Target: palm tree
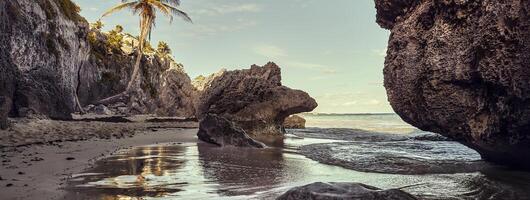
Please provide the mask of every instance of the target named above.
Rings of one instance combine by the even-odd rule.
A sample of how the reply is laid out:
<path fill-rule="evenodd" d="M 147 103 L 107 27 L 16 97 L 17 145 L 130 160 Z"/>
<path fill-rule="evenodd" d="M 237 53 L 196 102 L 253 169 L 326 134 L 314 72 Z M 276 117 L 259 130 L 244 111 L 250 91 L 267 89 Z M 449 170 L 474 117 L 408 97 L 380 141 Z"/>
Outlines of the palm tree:
<path fill-rule="evenodd" d="M 171 50 L 169 46 L 166 42 L 160 41 L 158 44 L 157 51 L 161 56 L 165 56 L 171 54 L 172 51 Z"/>
<path fill-rule="evenodd" d="M 188 22 L 192 22 L 191 18 L 183 11 L 177 8 L 180 6 L 180 0 L 121 0 L 122 3 L 110 9 L 101 16 L 104 17 L 121 10 L 126 9 L 132 10 L 134 14 L 138 14 L 140 18 L 140 30 L 138 52 L 136 63 L 133 69 L 133 71 L 125 92 L 123 93 L 100 101 L 101 103 L 110 102 L 130 93 L 133 85 L 137 84 L 143 49 L 148 35 L 150 39 L 152 29 L 155 23 L 156 15 L 157 11 L 160 12 L 169 18 L 171 23 L 173 19 L 173 16 L 178 16 Z"/>

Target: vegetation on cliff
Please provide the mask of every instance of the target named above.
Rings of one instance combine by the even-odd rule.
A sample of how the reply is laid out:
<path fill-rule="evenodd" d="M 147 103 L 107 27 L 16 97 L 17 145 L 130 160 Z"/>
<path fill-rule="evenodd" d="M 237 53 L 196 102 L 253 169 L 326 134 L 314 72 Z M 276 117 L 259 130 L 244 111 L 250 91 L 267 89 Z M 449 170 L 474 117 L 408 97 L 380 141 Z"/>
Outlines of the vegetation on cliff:
<path fill-rule="evenodd" d="M 153 26 L 154 27 L 157 10 L 170 18 L 170 23 L 173 19 L 173 15 L 179 16 L 186 21 L 191 22 L 191 18 L 184 12 L 177 8 L 180 4 L 180 0 L 137 0 L 135 1 L 123 0 L 122 3 L 110 9 L 102 15 L 104 17 L 116 12 L 125 9 L 129 9 L 138 14 L 140 18 L 140 32 L 138 40 L 139 41 L 137 58 L 129 82 L 124 92 L 100 101 L 100 103 L 106 104 L 115 102 L 126 98 L 132 91 L 135 84 L 139 84 L 138 79 L 141 61 L 142 59 L 142 52 L 147 43 L 146 42 L 148 36 L 150 37 Z"/>

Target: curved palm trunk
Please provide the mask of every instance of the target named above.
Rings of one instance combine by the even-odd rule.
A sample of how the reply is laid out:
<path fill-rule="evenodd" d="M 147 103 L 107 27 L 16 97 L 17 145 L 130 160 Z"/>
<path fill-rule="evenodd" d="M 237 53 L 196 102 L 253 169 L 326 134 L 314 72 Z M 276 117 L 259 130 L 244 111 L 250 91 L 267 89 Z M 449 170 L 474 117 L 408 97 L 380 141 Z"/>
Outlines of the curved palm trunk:
<path fill-rule="evenodd" d="M 140 32 L 139 43 L 136 62 L 135 63 L 131 77 L 124 92 L 118 94 L 98 101 L 99 104 L 107 105 L 119 102 L 123 102 L 126 103 L 129 99 L 132 92 L 134 92 L 134 88 L 140 84 L 139 80 L 139 76 L 141 61 L 143 54 L 143 48 L 145 44 L 145 39 L 150 32 L 154 19 L 154 17 L 146 13 L 141 15 L 140 24 Z"/>
<path fill-rule="evenodd" d="M 153 22 L 153 17 L 147 13 L 143 13 L 140 22 L 140 29 L 141 31 L 139 39 L 139 45 L 137 59 L 133 69 L 133 73 L 131 75 L 131 79 L 128 84 L 126 91 L 130 91 L 133 86 L 138 82 L 139 73 L 140 69 L 141 59 L 143 55 L 143 49 L 145 45 L 145 41 L 148 34 L 149 35 Z"/>
<path fill-rule="evenodd" d="M 137 80 L 139 75 L 140 66 L 142 57 L 142 53 L 141 50 L 138 50 L 138 53 L 135 65 L 134 66 L 132 74 L 131 73 L 131 78 L 126 88 L 126 92 L 130 92 L 133 87 L 134 84 L 138 82 Z"/>

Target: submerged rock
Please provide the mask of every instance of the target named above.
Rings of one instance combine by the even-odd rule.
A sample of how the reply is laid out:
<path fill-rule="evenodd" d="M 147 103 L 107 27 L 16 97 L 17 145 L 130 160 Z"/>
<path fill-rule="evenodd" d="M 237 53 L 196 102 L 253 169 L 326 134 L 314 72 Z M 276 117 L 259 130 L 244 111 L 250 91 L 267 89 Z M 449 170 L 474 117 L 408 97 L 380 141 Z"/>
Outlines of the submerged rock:
<path fill-rule="evenodd" d="M 287 117 L 284 122 L 284 128 L 289 129 L 304 129 L 305 127 L 306 120 L 303 118 L 297 115 L 294 115 Z"/>
<path fill-rule="evenodd" d="M 266 147 L 263 143 L 256 141 L 247 135 L 244 130 L 236 126 L 235 124 L 223 117 L 212 114 L 208 114 L 200 121 L 199 130 L 197 135 L 200 140 L 210 143 L 216 144 L 220 146 L 252 147 L 258 148 L 262 148 Z"/>
<path fill-rule="evenodd" d="M 114 114 L 110 109 L 105 106 L 100 104 L 100 105 L 95 106 L 91 105 L 89 105 L 87 110 L 86 111 L 86 112 L 93 113 L 99 115 L 112 115 Z"/>
<path fill-rule="evenodd" d="M 316 101 L 305 92 L 288 88 L 281 85 L 281 74 L 280 69 L 275 63 L 269 63 L 262 67 L 254 65 L 249 69 L 230 71 L 225 72 L 215 78 L 203 92 L 199 100 L 197 108 L 197 118 L 202 119 L 209 114 L 216 114 L 231 121 L 237 126 L 243 129 L 246 133 L 255 138 L 266 139 L 272 137 L 276 137 L 283 138 L 283 123 L 285 118 L 293 114 L 312 111 L 317 105 Z"/>
<path fill-rule="evenodd" d="M 306 145 L 300 148 L 300 153 L 309 158 L 325 164 L 336 165 L 357 171 L 398 174 L 424 174 L 447 173 L 457 173 L 474 172 L 491 167 L 491 166 L 481 161 L 479 154 L 472 150 L 456 142 L 430 141 L 411 141 L 382 141 L 344 142 L 317 144 Z"/>
<path fill-rule="evenodd" d="M 423 130 L 439 133 L 464 144 L 478 151 L 484 159 L 501 164 L 517 166 L 530 169 L 530 75 L 530 13 L 530 2 L 517 0 L 499 1 L 488 0 L 482 1 L 429 1 L 375 0 L 378 11 L 377 22 L 383 27 L 391 30 L 384 70 L 385 82 L 389 101 L 396 112 L 407 122 Z"/>
<path fill-rule="evenodd" d="M 277 200 L 353 200 L 415 200 L 419 198 L 398 189 L 393 189 L 383 190 L 379 188 L 359 183 L 327 183 L 317 182 L 307 185 L 294 188 L 277 198 Z"/>

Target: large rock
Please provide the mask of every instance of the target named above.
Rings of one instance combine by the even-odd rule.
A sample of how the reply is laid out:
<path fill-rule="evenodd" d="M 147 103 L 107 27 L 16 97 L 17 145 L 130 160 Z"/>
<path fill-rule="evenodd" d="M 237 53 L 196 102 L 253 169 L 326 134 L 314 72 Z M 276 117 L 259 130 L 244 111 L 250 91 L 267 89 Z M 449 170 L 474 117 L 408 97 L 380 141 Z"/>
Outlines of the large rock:
<path fill-rule="evenodd" d="M 530 1 L 509 0 L 505 1 L 489 0 L 427 0 L 423 1 L 375 0 L 378 11 L 378 21 L 382 27 L 391 31 L 384 71 L 385 81 L 389 101 L 396 112 L 407 122 L 423 130 L 435 132 L 459 141 L 479 152 L 484 159 L 498 163 L 530 168 L 530 52 Z"/>
<path fill-rule="evenodd" d="M 207 114 L 200 122 L 199 131 L 197 135 L 200 140 L 219 145 L 220 146 L 252 147 L 259 148 L 263 148 L 267 146 L 262 143 L 254 140 L 247 135 L 244 130 L 238 127 L 232 122 L 222 117 L 218 116 L 214 114 Z"/>
<path fill-rule="evenodd" d="M 197 108 L 197 116 L 199 120 L 210 114 L 215 114 L 223 117 L 233 122 L 251 136 L 256 139 L 265 139 L 276 136 L 283 137 L 283 123 L 285 118 L 293 114 L 312 111 L 317 105 L 316 101 L 305 92 L 288 88 L 281 85 L 281 74 L 280 69 L 275 63 L 269 63 L 262 67 L 254 65 L 249 69 L 230 71 L 224 72 L 216 77 L 203 92 L 199 100 Z"/>
<path fill-rule="evenodd" d="M 289 129 L 304 129 L 305 127 L 306 120 L 303 118 L 297 115 L 294 115 L 287 117 L 284 122 L 284 128 Z"/>
<path fill-rule="evenodd" d="M 68 0 L 63 1 L 41 0 L 10 0 L 0 2 L 0 73 L 0 92 L 13 107 L 10 111 L 13 116 L 23 117 L 35 114 L 44 115 L 54 118 L 70 118 L 70 113 L 74 111 L 76 107 L 75 96 L 79 70 L 88 55 L 89 47 L 85 39 L 88 23 L 78 15 L 79 8 Z"/>
<path fill-rule="evenodd" d="M 420 198 L 415 197 L 412 195 L 397 189 L 384 190 L 371 186 L 359 183 L 327 183 L 318 182 L 307 185 L 293 188 L 276 199 L 279 200 L 349 200 L 415 200 Z"/>

